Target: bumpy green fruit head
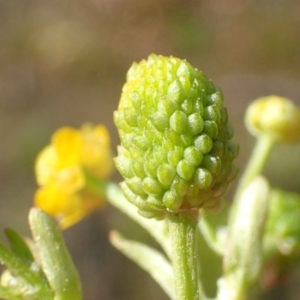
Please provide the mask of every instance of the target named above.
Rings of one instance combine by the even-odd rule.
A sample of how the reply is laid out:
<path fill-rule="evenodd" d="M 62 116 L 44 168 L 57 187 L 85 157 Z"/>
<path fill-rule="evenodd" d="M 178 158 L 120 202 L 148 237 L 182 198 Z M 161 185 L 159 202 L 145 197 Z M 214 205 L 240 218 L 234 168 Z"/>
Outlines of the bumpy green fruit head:
<path fill-rule="evenodd" d="M 121 185 L 127 199 L 138 207 L 140 213 L 146 217 L 162 217 L 166 211 L 175 212 L 185 210 L 204 208 L 210 209 L 218 206 L 220 198 L 226 190 L 228 183 L 234 179 L 237 169 L 232 163 L 238 152 L 238 146 L 230 141 L 234 133 L 228 122 L 227 110 L 223 106 L 223 97 L 221 91 L 199 71 L 191 66 L 187 61 L 172 57 L 159 56 L 152 54 L 148 59 L 132 65 L 127 75 L 127 81 L 124 85 L 118 109 L 113 116 L 120 136 L 121 144 L 118 149 L 118 155 L 115 159 L 115 164 L 124 178 Z"/>

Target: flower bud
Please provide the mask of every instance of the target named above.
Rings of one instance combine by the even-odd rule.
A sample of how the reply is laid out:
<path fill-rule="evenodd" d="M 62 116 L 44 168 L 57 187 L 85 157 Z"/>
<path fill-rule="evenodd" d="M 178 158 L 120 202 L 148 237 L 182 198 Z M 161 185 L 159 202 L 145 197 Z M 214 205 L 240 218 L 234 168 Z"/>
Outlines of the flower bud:
<path fill-rule="evenodd" d="M 279 141 L 289 143 L 296 143 L 300 141 L 300 111 L 289 99 L 273 95 L 271 96 L 263 97 L 256 100 L 248 107 L 245 120 L 249 132 L 255 136 L 265 135 L 271 138 L 275 141 Z"/>
<path fill-rule="evenodd" d="M 142 215 L 150 217 L 161 217 L 165 211 L 177 211 L 202 208 L 213 208 L 225 191 L 229 182 L 234 179 L 235 168 L 232 163 L 238 152 L 236 145 L 230 142 L 233 133 L 228 121 L 227 111 L 223 104 L 223 96 L 219 89 L 199 71 L 191 66 L 187 61 L 172 57 L 165 57 L 152 54 L 148 59 L 132 65 L 127 75 L 127 81 L 124 85 L 118 109 L 114 115 L 114 120 L 120 136 L 121 144 L 118 149 L 118 155 L 115 159 L 115 164 L 125 180 L 121 185 L 128 200 L 137 206 Z"/>

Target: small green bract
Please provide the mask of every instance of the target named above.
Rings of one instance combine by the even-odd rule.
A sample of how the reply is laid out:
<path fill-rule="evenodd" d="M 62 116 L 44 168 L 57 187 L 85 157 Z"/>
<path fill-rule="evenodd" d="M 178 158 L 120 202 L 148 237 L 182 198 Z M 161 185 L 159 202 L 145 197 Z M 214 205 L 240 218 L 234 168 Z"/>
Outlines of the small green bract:
<path fill-rule="evenodd" d="M 223 97 L 221 91 L 199 71 L 191 66 L 187 61 L 172 57 L 159 56 L 152 54 L 148 59 L 132 65 L 127 75 L 127 81 L 124 85 L 118 109 L 113 116 L 120 136 L 121 141 L 115 163 L 124 180 L 121 185 L 127 199 L 138 207 L 140 214 L 146 217 L 162 217 L 166 211 L 173 212 L 200 208 L 211 209 L 219 205 L 219 200 L 226 190 L 228 183 L 233 180 L 238 170 L 232 163 L 238 152 L 238 146 L 230 141 L 233 135 L 233 131 L 228 121 L 227 109 L 223 107 Z"/>

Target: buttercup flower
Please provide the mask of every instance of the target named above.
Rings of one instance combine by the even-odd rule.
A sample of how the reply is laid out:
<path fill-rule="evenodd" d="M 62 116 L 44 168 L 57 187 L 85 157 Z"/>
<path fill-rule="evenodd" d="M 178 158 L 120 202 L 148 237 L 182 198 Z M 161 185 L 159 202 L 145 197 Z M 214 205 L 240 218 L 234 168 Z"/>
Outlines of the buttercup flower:
<path fill-rule="evenodd" d="M 237 172 L 232 163 L 238 152 L 238 147 L 230 141 L 233 135 L 233 131 L 228 121 L 227 109 L 223 107 L 223 97 L 221 91 L 199 71 L 191 66 L 187 61 L 172 57 L 165 57 L 152 54 L 149 58 L 133 65 L 128 72 L 127 81 L 124 86 L 118 109 L 115 113 L 114 118 L 121 140 L 115 164 L 125 180 L 121 185 L 127 199 L 138 207 L 140 214 L 146 217 L 161 217 L 166 210 L 174 212 L 184 210 L 203 208 L 212 208 L 217 206 L 230 181 L 234 178 Z"/>
<path fill-rule="evenodd" d="M 96 180 L 105 180 L 112 173 L 112 158 L 110 148 L 110 140 L 109 135 L 105 127 L 101 125 L 93 126 L 89 124 L 85 124 L 78 130 L 71 127 L 64 127 L 56 131 L 53 135 L 51 140 L 51 144 L 44 148 L 37 158 L 35 167 L 37 183 L 40 187 L 35 194 L 35 204 L 49 214 L 57 218 L 62 228 L 68 227 L 82 219 L 86 215 L 102 206 L 105 202 L 95 189 L 97 187 L 92 183 Z"/>

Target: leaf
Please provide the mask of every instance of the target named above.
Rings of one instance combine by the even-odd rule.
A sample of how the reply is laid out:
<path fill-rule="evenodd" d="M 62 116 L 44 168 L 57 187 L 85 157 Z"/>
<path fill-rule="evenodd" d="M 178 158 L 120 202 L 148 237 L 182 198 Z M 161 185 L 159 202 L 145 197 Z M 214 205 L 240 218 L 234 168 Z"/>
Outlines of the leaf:
<path fill-rule="evenodd" d="M 24 263 L 21 258 L 20 258 L 0 243 L 0 261 L 6 265 L 10 272 L 14 274 L 14 276 L 22 278 L 22 285 L 23 285 L 22 289 L 24 292 L 22 297 L 26 299 L 26 295 L 40 295 L 44 297 L 41 299 L 52 299 L 52 294 L 47 284 L 44 279 L 40 274 L 35 272 L 30 269 L 30 266 Z"/>
<path fill-rule="evenodd" d="M 19 295 L 15 295 L 9 288 L 0 286 L 0 298 L 4 300 L 21 300 L 25 298 L 21 298 L 23 297 Z"/>
<path fill-rule="evenodd" d="M 135 206 L 130 203 L 125 197 L 119 186 L 114 183 L 108 183 L 105 188 L 105 195 L 109 203 L 124 213 L 133 220 L 142 226 L 146 230 L 147 230 L 152 237 L 157 241 L 164 250 L 169 257 L 171 257 L 171 249 L 170 240 L 168 237 L 168 230 L 167 223 L 163 219 L 159 222 L 154 219 L 148 219 L 143 217 L 136 212 Z"/>
<path fill-rule="evenodd" d="M 36 244 L 38 253 L 41 261 L 42 267 L 52 289 L 55 293 L 55 300 L 82 300 L 81 291 L 81 285 L 79 276 L 64 242 L 62 235 L 55 221 L 43 211 L 37 208 L 32 208 L 29 214 L 29 222 L 33 238 Z"/>
<path fill-rule="evenodd" d="M 128 240 L 124 238 L 121 234 L 116 231 L 112 231 L 109 236 L 111 242 L 113 246 L 151 275 L 152 277 L 161 287 L 170 298 L 171 299 L 175 299 L 175 288 L 174 283 L 173 270 L 171 265 L 167 259 L 161 253 L 154 249 L 148 246 L 138 242 Z"/>
<path fill-rule="evenodd" d="M 263 234 L 265 229 L 266 219 L 269 207 L 269 195 L 270 189 L 268 181 L 262 176 L 258 176 L 254 178 L 243 192 L 235 208 L 236 209 L 232 215 L 229 224 L 229 237 L 225 254 L 224 263 L 224 271 L 223 292 L 220 288 L 221 295 L 225 290 L 237 293 L 245 294 L 251 285 L 253 285 L 258 278 L 260 272 L 262 260 L 262 250 Z M 230 299 L 236 299 L 232 295 Z"/>
<path fill-rule="evenodd" d="M 30 265 L 30 264 L 34 262 L 34 258 L 29 248 L 21 235 L 15 231 L 11 229 L 6 229 L 5 232 L 6 235 L 10 244 L 12 252 L 16 254 L 19 258 L 21 258 L 23 262 Z"/>

